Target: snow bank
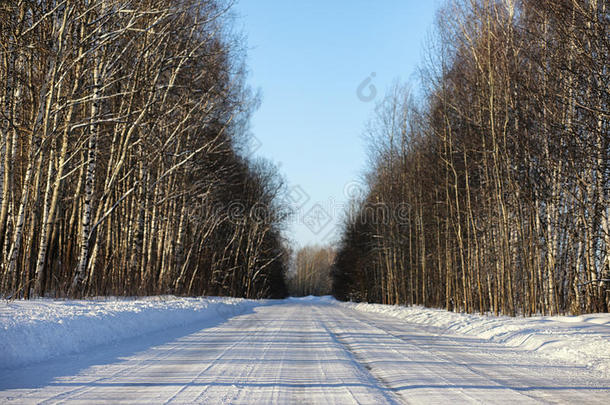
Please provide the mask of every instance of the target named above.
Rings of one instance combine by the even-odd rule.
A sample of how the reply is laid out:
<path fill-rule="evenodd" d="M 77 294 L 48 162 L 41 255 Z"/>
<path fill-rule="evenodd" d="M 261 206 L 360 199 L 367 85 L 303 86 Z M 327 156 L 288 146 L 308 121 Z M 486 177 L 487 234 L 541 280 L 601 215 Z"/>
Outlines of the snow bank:
<path fill-rule="evenodd" d="M 198 322 L 221 320 L 236 315 L 263 303 L 258 301 L 230 298 L 180 298 L 166 296 L 134 299 L 116 298 L 102 298 L 90 300 L 53 300 L 45 299 L 26 301 L 0 302 L 0 368 L 13 368 L 67 354 L 78 353 L 98 345 L 106 344 L 149 333 Z"/>
<path fill-rule="evenodd" d="M 416 306 L 408 307 L 360 303 L 340 303 L 359 311 L 381 314 L 399 318 L 407 322 L 444 329 L 446 333 L 450 332 L 477 337 L 491 341 L 533 351 L 549 358 L 562 360 L 571 363 L 586 364 L 588 368 L 599 371 L 602 375 L 610 377 L 610 313 L 575 316 L 558 316 L 552 317 L 542 316 L 527 318 L 514 318 L 502 316 L 464 314 Z"/>

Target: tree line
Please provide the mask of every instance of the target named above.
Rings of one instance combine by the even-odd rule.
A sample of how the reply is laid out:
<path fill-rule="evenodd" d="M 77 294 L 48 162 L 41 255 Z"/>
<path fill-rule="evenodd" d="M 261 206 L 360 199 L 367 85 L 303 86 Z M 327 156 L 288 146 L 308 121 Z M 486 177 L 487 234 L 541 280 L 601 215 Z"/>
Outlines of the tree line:
<path fill-rule="evenodd" d="M 292 261 L 292 273 L 288 279 L 288 289 L 291 296 L 305 296 L 312 295 L 319 296 L 330 295 L 332 287 L 331 279 L 330 275 L 335 253 L 333 248 L 328 246 L 308 245 L 297 250 Z"/>
<path fill-rule="evenodd" d="M 421 71 L 421 94 L 414 95 L 407 85 L 396 84 L 380 104 L 367 130 L 370 139 L 372 164 L 367 173 L 368 194 L 354 205 L 348 216 L 333 268 L 333 291 L 337 298 L 391 304 L 416 304 L 469 312 L 489 312 L 512 315 L 605 312 L 610 310 L 610 197 L 609 66 L 610 24 L 608 0 L 452 0 L 438 12 L 434 36 Z"/>
<path fill-rule="evenodd" d="M 280 231 L 286 215 L 279 199 L 283 185 L 271 165 L 245 158 L 248 119 L 258 100 L 244 83 L 243 41 L 232 29 L 229 0 L 64 0 L 42 1 L 20 0 L 0 4 L 0 293 L 6 297 L 120 295 L 150 294 L 229 295 L 254 298 L 285 296 L 284 276 L 287 258 Z M 262 207 L 265 215 L 250 215 Z"/>

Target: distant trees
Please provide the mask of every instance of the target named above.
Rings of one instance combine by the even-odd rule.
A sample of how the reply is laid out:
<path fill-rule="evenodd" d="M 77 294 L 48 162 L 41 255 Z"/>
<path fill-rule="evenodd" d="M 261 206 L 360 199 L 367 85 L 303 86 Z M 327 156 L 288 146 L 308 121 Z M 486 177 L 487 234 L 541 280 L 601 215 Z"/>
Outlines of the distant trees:
<path fill-rule="evenodd" d="M 413 102 L 406 89 L 398 85 L 380 105 L 370 129 L 374 165 L 369 172 L 369 194 L 355 206 L 346 225 L 333 270 L 333 292 L 340 298 L 395 304 L 420 304 L 470 312 L 483 311 L 513 315 L 576 313 L 610 310 L 610 221 L 609 40 L 608 2 L 604 0 L 455 0 L 438 13 L 438 37 L 422 75 L 425 97 L 418 103 Z"/>
<path fill-rule="evenodd" d="M 331 281 L 330 274 L 335 254 L 334 249 L 327 246 L 305 246 L 297 251 L 293 263 L 294 272 L 288 280 L 289 290 L 290 294 L 294 296 L 300 296 L 315 295 L 317 296 L 330 295 L 331 291 Z"/>
<path fill-rule="evenodd" d="M 18 1 L 0 3 L 0 293 L 12 297 L 148 294 L 213 294 L 252 297 L 284 296 L 284 273 L 286 256 L 279 230 L 285 214 L 278 200 L 281 185 L 272 168 L 248 161 L 237 153 L 237 140 L 255 101 L 245 85 L 239 42 L 232 36 L 226 13 L 231 3 L 220 0 L 150 0 L 140 1 L 106 0 Z"/>

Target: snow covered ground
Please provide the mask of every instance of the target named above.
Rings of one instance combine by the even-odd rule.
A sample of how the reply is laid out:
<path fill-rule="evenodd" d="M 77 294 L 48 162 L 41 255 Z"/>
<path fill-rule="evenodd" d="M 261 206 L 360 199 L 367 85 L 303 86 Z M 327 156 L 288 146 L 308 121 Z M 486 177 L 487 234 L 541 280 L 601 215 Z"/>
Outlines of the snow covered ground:
<path fill-rule="evenodd" d="M 361 311 L 395 317 L 412 324 L 437 327 L 445 334 L 449 333 L 473 336 L 533 352 L 549 358 L 582 364 L 610 379 L 610 313 L 567 316 L 518 318 L 463 314 L 417 306 L 408 307 L 373 304 L 340 303 L 343 305 Z"/>
<path fill-rule="evenodd" d="M 398 403 L 609 403 L 610 381 L 607 376 L 609 344 L 610 315 L 524 319 L 501 318 L 456 314 L 438 310 L 339 303 L 329 298 L 311 298 L 261 302 L 221 298 L 186 299 L 165 297 L 136 300 L 42 301 L 0 303 L 0 403 L 265 403 L 375 404 Z"/>
<path fill-rule="evenodd" d="M 179 326 L 197 323 L 201 325 L 222 321 L 231 315 L 236 315 L 265 302 L 230 298 L 181 298 L 161 296 L 138 299 L 131 299 L 107 297 L 88 300 L 64 300 L 0 301 L 0 368 L 12 368 L 68 354 L 82 352 L 99 345 L 114 343 L 129 338 Z"/>

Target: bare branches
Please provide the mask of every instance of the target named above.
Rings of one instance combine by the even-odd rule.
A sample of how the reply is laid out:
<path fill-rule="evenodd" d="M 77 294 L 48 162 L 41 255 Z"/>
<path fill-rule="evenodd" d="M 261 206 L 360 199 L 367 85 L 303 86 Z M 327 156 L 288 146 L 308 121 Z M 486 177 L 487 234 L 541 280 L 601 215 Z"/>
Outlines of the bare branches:
<path fill-rule="evenodd" d="M 610 272 L 610 239 L 608 235 L 610 156 L 607 91 L 608 51 L 607 2 L 571 0 L 567 1 L 502 1 L 456 0 L 440 11 L 437 26 L 438 40 L 429 59 L 432 64 L 424 73 L 426 93 L 423 108 L 414 108 L 391 96 L 382 107 L 372 129 L 376 133 L 369 194 L 349 218 L 333 272 L 335 294 L 342 298 L 390 303 L 425 304 L 459 310 L 519 314 L 609 311 L 608 276 Z M 400 221 L 390 221 L 371 207 L 383 205 L 387 214 L 400 202 L 410 207 Z M 418 124 L 398 132 L 394 120 L 401 115 Z M 404 142 L 409 148 L 396 148 Z"/>
<path fill-rule="evenodd" d="M 2 162 L 0 200 L 1 294 L 33 295 L 176 294 L 224 294 L 254 297 L 286 294 L 283 276 L 286 258 L 279 231 L 282 219 L 276 196 L 268 195 L 266 182 L 275 181 L 236 154 L 234 139 L 241 135 L 235 121 L 248 118 L 252 104 L 235 64 L 241 63 L 240 49 L 225 36 L 227 4 L 216 0 L 175 2 L 164 0 L 129 2 L 118 0 L 67 0 L 46 2 L 22 2 L 6 9 L 7 23 L 0 30 L 0 42 L 5 47 L 0 58 L 0 146 Z M 245 213 L 257 204 L 266 206 L 268 215 L 243 221 L 231 218 L 227 209 L 233 203 L 242 204 Z"/>

